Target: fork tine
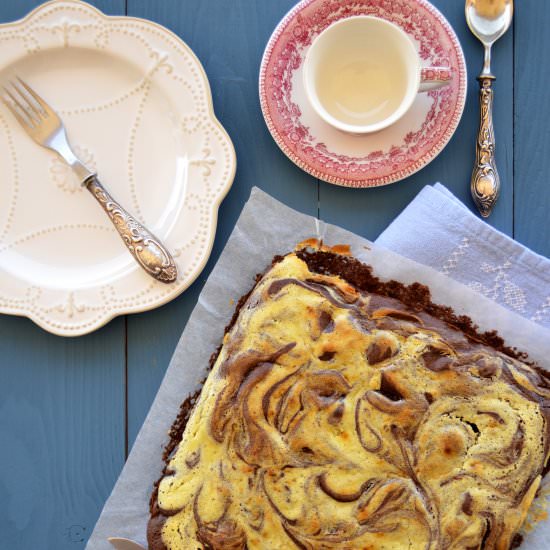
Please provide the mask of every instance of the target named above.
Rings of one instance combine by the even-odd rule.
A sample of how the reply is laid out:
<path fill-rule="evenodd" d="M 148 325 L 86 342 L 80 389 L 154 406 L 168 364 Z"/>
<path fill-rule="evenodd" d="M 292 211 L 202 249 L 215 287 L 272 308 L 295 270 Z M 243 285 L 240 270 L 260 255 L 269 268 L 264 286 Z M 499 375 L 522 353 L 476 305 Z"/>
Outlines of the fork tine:
<path fill-rule="evenodd" d="M 32 124 L 30 123 L 28 118 L 23 117 L 15 106 L 15 105 L 6 100 L 5 97 L 1 97 L 0 99 L 18 121 L 24 129 L 32 128 Z M 5 88 L 6 93 L 9 93 Z"/>
<path fill-rule="evenodd" d="M 4 104 L 9 107 L 12 113 L 19 115 L 18 120 L 24 122 L 26 126 L 32 126 L 37 123 L 37 121 L 28 110 L 14 94 L 10 90 L 3 86 L 4 91 L 10 99 L 11 103 L 4 98 L 3 99 Z"/>
<path fill-rule="evenodd" d="M 55 113 L 46 101 L 41 98 L 27 83 L 17 76 L 16 78 L 18 81 L 31 96 L 37 103 L 41 107 L 45 114 L 49 116 Z"/>
<path fill-rule="evenodd" d="M 21 86 L 12 80 L 10 83 L 13 89 L 24 103 L 25 103 L 26 107 L 25 109 L 27 112 L 31 111 L 30 115 L 31 114 L 37 115 L 31 118 L 37 118 L 38 122 L 43 115 L 43 114 L 37 107 L 29 98 Z"/>

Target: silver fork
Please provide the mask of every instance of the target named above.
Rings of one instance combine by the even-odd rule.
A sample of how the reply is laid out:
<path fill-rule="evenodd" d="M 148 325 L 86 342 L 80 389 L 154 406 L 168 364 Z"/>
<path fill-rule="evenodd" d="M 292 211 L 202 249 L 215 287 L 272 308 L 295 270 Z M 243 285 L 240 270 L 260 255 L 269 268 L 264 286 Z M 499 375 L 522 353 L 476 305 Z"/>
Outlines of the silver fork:
<path fill-rule="evenodd" d="M 81 182 L 98 202 L 110 219 L 129 250 L 139 264 L 146 272 L 157 280 L 166 283 L 174 282 L 177 277 L 177 267 L 171 255 L 161 241 L 156 237 L 132 216 L 110 195 L 99 181 L 95 173 L 91 171 L 79 160 L 70 147 L 63 123 L 57 113 L 27 84 L 17 77 L 17 81 L 10 82 L 11 88 L 3 87 L 5 94 L 1 99 L 27 133 L 36 143 L 57 153 L 73 170 Z"/>

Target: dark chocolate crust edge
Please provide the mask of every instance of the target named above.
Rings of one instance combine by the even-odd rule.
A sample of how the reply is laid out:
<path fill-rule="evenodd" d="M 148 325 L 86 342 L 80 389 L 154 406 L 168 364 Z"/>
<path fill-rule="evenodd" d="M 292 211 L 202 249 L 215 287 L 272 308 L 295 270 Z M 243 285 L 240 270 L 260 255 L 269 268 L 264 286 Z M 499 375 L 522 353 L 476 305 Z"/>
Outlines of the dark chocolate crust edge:
<path fill-rule="evenodd" d="M 162 459 L 164 466 L 159 478 L 154 484 L 149 503 L 150 512 L 151 516 L 147 528 L 147 537 L 150 550 L 168 550 L 163 542 L 161 533 L 166 516 L 158 507 L 158 488 L 161 481 L 165 476 L 170 474 L 168 463 L 176 450 L 195 405 L 199 397 L 206 378 L 206 376 L 199 384 L 198 388 L 182 402 L 179 412 L 168 433 L 169 440 L 164 449 Z M 239 299 L 229 323 L 224 329 L 224 335 L 230 331 L 236 322 L 242 308 L 267 270 L 256 275 L 251 289 Z M 211 371 L 222 348 L 220 343 L 217 348 L 210 356 L 207 368 L 207 373 Z M 272 261 L 271 266 L 281 261 L 284 256 L 275 256 Z"/>
<path fill-rule="evenodd" d="M 374 275 L 371 266 L 364 264 L 352 256 L 343 255 L 328 251 L 305 248 L 296 252 L 297 256 L 306 263 L 310 271 L 317 274 L 339 276 L 357 288 L 361 290 L 396 299 L 415 311 L 423 311 L 441 320 L 452 327 L 462 332 L 473 341 L 482 343 L 513 358 L 528 362 L 528 354 L 508 346 L 496 331 L 481 332 L 478 326 L 468 316 L 456 314 L 450 307 L 436 304 L 431 301 L 431 294 L 428 287 L 418 282 L 407 285 L 394 280 L 383 281 Z M 160 478 L 155 482 L 150 501 L 150 518 L 147 529 L 147 537 L 150 550 L 168 550 L 164 544 L 161 534 L 166 515 L 159 509 L 157 500 L 159 484 L 165 475 L 170 475 L 168 464 L 180 441 L 195 404 L 199 398 L 205 378 L 194 393 L 185 399 L 169 432 L 169 440 L 165 447 L 162 457 L 164 465 Z M 230 331 L 236 322 L 242 308 L 265 273 L 274 265 L 280 262 L 285 256 L 275 256 L 267 270 L 255 276 L 253 287 L 238 300 L 233 316 L 224 330 L 224 335 Z M 222 347 L 221 343 L 209 359 L 207 373 L 211 370 L 217 359 Z M 550 379 L 550 374 L 531 363 L 546 379 Z M 521 545 L 521 535 L 516 535 L 512 548 Z"/>
<path fill-rule="evenodd" d="M 324 251 L 311 251 L 304 249 L 297 252 L 297 256 L 307 264 L 310 271 L 321 274 L 341 277 L 360 290 L 396 299 L 415 311 L 423 311 L 443 321 L 454 328 L 464 333 L 468 338 L 486 345 L 509 356 L 524 362 L 528 360 L 527 353 L 519 351 L 515 348 L 508 347 L 496 331 L 481 332 L 476 324 L 466 315 L 456 315 L 452 308 L 433 303 L 429 287 L 417 282 L 407 285 L 394 280 L 383 281 L 373 275 L 371 267 L 362 263 L 354 257 L 339 255 Z"/>

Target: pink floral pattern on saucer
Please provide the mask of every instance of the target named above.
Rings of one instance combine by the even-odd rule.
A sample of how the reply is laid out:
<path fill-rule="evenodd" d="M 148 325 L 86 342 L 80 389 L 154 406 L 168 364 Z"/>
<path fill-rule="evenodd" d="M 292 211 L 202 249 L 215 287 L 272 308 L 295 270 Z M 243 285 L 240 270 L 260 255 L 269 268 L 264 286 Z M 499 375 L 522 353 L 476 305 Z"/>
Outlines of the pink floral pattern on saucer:
<path fill-rule="evenodd" d="M 440 12 L 425 0 L 303 0 L 288 13 L 275 30 L 267 45 L 260 71 L 260 101 L 266 123 L 275 140 L 287 156 L 300 167 L 317 178 L 336 184 L 352 187 L 367 187 L 384 185 L 398 181 L 421 169 L 438 155 L 452 136 L 461 118 L 466 96 L 466 68 L 463 53 L 454 31 Z M 313 115 L 304 95 L 301 72 L 306 52 L 316 36 L 335 21 L 355 15 L 373 15 L 390 21 L 405 30 L 417 45 L 420 56 L 425 66 L 450 68 L 452 75 L 451 84 L 439 90 L 418 95 L 412 108 L 399 123 L 376 134 L 365 136 L 351 136 L 338 132 Z"/>

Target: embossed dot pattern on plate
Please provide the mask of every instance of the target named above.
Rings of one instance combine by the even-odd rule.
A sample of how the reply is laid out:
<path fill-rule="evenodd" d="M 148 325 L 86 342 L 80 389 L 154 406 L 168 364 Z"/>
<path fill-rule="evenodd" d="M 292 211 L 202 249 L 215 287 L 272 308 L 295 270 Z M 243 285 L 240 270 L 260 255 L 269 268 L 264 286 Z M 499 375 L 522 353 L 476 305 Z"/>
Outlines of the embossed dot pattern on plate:
<path fill-rule="evenodd" d="M 174 34 L 153 22 L 127 17 L 109 17 L 83 2 L 64 0 L 42 5 L 22 20 L 0 26 L 0 79 L 4 81 L 16 75 L 23 77 L 56 109 L 65 122 L 71 143 L 87 165 L 96 170 L 114 196 L 164 241 L 176 259 L 181 277 L 169 286 L 151 280 L 132 259 L 94 201 L 80 191 L 71 172 L 58 158 L 29 141 L 4 107 L 0 106 L 0 172 L 4 187 L 4 198 L 0 206 L 0 312 L 27 316 L 48 331 L 65 336 L 75 336 L 91 332 L 118 315 L 151 309 L 172 300 L 190 285 L 202 270 L 209 256 L 214 237 L 219 204 L 232 184 L 236 163 L 232 142 L 214 115 L 209 85 L 204 70 L 191 50 Z"/>

